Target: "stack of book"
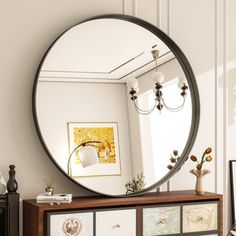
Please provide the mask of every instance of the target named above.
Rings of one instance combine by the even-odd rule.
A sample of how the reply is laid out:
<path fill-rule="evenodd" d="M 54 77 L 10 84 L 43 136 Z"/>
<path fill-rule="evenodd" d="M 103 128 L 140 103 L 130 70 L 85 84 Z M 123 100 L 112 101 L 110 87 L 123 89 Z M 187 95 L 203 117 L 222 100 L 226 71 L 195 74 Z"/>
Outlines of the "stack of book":
<path fill-rule="evenodd" d="M 57 203 L 55 204 L 66 203 L 71 203 L 72 201 L 72 194 L 57 194 L 51 195 L 41 194 L 36 197 L 36 202 L 39 203 L 47 203 L 52 204 Z"/>

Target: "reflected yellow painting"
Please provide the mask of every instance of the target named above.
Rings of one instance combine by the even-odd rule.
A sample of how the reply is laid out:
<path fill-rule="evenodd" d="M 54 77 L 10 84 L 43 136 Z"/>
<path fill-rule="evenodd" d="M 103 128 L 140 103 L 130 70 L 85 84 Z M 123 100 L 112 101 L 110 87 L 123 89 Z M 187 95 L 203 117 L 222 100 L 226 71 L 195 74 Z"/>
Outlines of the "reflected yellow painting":
<path fill-rule="evenodd" d="M 73 161 L 71 161 L 71 174 L 73 177 L 80 176 L 108 175 L 119 175 L 120 173 L 119 147 L 118 141 L 118 126 L 116 122 L 110 123 L 68 123 L 69 145 L 70 152 L 76 147 L 83 143 L 90 141 L 97 141 L 101 143 L 90 144 L 90 146 L 94 146 L 97 150 L 99 161 L 99 166 L 96 166 L 96 170 L 93 167 L 83 168 L 82 167 L 78 153 L 79 152 L 75 152 L 75 156 Z M 93 171 L 90 169 L 94 169 Z"/>
<path fill-rule="evenodd" d="M 77 146 L 82 143 L 90 141 L 98 141 L 102 143 L 97 145 L 94 144 L 93 146 L 96 147 L 98 154 L 100 164 L 101 163 L 115 163 L 116 161 L 115 153 L 114 136 L 114 131 L 113 127 L 109 127 L 89 128 L 80 128 L 78 127 L 73 129 L 74 142 L 75 146 Z M 79 158 L 77 158 L 78 163 L 79 162 Z"/>

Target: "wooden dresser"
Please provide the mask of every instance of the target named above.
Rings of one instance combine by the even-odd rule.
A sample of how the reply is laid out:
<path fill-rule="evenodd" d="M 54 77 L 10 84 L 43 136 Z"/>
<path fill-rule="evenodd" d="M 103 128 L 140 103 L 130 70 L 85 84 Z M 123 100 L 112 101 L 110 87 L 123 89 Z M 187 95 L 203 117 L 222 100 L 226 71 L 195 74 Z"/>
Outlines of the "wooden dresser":
<path fill-rule="evenodd" d="M 165 235 L 189 235 L 222 236 L 223 220 L 222 207 L 222 195 L 207 192 L 204 196 L 196 195 L 194 191 L 174 191 L 172 192 L 148 193 L 140 196 L 129 198 L 115 198 L 99 196 L 93 197 L 84 197 L 74 198 L 71 204 L 52 205 L 46 204 L 37 204 L 35 200 L 23 200 L 23 236 L 62 236 L 66 235 L 75 236 L 79 235 L 94 236 L 132 236 Z"/>

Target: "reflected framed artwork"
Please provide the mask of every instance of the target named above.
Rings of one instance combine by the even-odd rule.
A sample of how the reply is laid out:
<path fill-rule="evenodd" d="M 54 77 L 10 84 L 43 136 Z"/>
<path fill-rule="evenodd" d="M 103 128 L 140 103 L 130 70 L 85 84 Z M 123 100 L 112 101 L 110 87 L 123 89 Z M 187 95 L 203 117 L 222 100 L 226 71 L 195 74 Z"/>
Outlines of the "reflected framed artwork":
<path fill-rule="evenodd" d="M 89 145 L 94 147 L 98 155 L 99 163 L 97 164 L 86 167 L 83 167 L 81 163 L 78 151 L 75 151 L 71 159 L 69 168 L 70 172 L 70 176 L 75 177 L 85 177 L 98 176 L 117 175 L 121 175 L 121 168 L 119 150 L 119 145 L 118 126 L 117 122 L 98 123 L 78 122 L 67 122 L 68 131 L 69 151 L 70 154 L 77 147 L 83 143 L 92 141 L 99 142 L 99 144 L 95 143 Z"/>

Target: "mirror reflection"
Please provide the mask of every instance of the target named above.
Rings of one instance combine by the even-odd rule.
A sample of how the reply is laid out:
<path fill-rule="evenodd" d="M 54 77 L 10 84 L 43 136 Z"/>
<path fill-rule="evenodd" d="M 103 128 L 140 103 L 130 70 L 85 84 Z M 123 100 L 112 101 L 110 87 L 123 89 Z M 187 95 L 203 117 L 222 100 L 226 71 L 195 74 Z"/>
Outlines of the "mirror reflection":
<path fill-rule="evenodd" d="M 100 193 L 111 195 L 118 195 L 127 194 L 145 189 L 155 184 L 170 172 L 181 155 L 186 145 L 190 132 L 192 120 L 192 103 L 190 93 L 184 73 L 177 59 L 164 42 L 151 32 L 136 24 L 120 19 L 103 18 L 84 22 L 75 26 L 64 33 L 52 46 L 44 59 L 38 75 L 36 95 L 36 111 L 38 124 L 42 137 L 47 148 L 54 160 L 61 169 L 77 182 L 87 188 Z M 136 181 L 132 181 L 134 177 Z"/>

